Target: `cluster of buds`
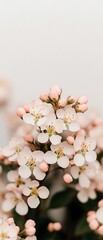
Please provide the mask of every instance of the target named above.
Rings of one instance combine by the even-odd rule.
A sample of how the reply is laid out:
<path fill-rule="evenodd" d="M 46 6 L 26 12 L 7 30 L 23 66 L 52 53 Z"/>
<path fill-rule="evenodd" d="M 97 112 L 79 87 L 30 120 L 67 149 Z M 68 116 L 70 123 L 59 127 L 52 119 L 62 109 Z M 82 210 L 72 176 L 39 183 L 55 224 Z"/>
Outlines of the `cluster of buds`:
<path fill-rule="evenodd" d="M 97 211 L 89 211 L 87 217 L 87 221 L 89 225 L 90 229 L 94 231 L 101 236 L 103 236 L 103 199 L 98 202 L 98 207 Z"/>
<path fill-rule="evenodd" d="M 61 230 L 62 228 L 61 223 L 59 222 L 54 222 L 56 223 L 50 222 L 48 225 L 48 231 L 51 232 L 57 231 L 57 232 Z"/>
<path fill-rule="evenodd" d="M 35 235 L 36 231 L 35 226 L 35 222 L 33 220 L 29 220 L 25 223 L 25 227 L 23 231 L 20 231 L 20 229 L 15 223 L 13 218 L 10 218 L 6 219 L 1 219 L 0 222 L 0 239 L 7 240 L 5 239 L 15 240 L 24 239 L 24 235 L 25 236 L 25 240 L 35 240 L 37 239 Z M 23 235 L 23 239 L 22 237 Z"/>

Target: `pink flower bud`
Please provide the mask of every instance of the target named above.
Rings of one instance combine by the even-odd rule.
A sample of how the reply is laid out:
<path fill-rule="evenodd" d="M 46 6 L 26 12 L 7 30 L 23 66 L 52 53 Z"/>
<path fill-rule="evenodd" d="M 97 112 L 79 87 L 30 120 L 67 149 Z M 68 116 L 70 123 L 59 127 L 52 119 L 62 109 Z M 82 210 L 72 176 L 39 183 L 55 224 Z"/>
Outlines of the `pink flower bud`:
<path fill-rule="evenodd" d="M 63 99 L 63 98 L 59 100 L 59 106 L 61 107 L 65 107 L 67 103 L 67 99 Z"/>
<path fill-rule="evenodd" d="M 67 173 L 68 174 L 66 174 L 63 176 L 64 182 L 69 184 L 70 183 L 74 180 L 73 179 L 71 175 Z"/>
<path fill-rule="evenodd" d="M 40 99 L 43 101 L 48 101 L 49 97 L 49 94 L 47 93 L 44 93 L 40 94 Z"/>
<path fill-rule="evenodd" d="M 47 172 L 49 168 L 47 163 L 46 162 L 42 162 L 42 164 L 41 162 L 39 166 L 41 171 L 43 172 Z"/>
<path fill-rule="evenodd" d="M 103 235 L 103 225 L 101 225 L 98 229 L 97 233 L 98 232 L 102 237 Z"/>
<path fill-rule="evenodd" d="M 48 230 L 49 232 L 53 232 L 54 230 L 54 224 L 53 223 L 49 223 L 48 226 Z"/>
<path fill-rule="evenodd" d="M 98 228 L 99 224 L 97 220 L 93 220 L 89 223 L 89 227 L 93 230 L 96 230 Z"/>
<path fill-rule="evenodd" d="M 78 103 L 83 104 L 87 104 L 88 102 L 88 100 L 86 96 L 81 96 L 80 98 L 79 96 Z"/>
<path fill-rule="evenodd" d="M 98 207 L 103 207 L 103 199 L 98 202 Z"/>
<path fill-rule="evenodd" d="M 79 105 L 78 105 L 77 109 L 79 112 L 83 112 L 83 113 L 88 110 L 88 108 L 87 104 L 81 104 Z"/>
<path fill-rule="evenodd" d="M 25 136 L 24 139 L 26 141 L 31 143 L 32 141 L 33 143 L 33 136 L 29 134 Z"/>
<path fill-rule="evenodd" d="M 36 232 L 36 230 L 33 226 L 29 226 L 31 227 L 24 229 L 26 230 L 26 234 L 30 236 L 33 236 Z"/>
<path fill-rule="evenodd" d="M 22 118 L 23 116 L 26 112 L 24 108 L 23 107 L 19 107 L 16 112 L 19 117 Z"/>
<path fill-rule="evenodd" d="M 58 92 L 56 93 L 60 96 L 62 92 L 62 89 L 58 86 L 57 85 L 53 86 L 50 90 L 51 91 Z"/>
<path fill-rule="evenodd" d="M 56 100 L 56 102 L 59 98 L 59 94 L 55 91 L 51 90 L 49 94 L 50 99 L 52 100 Z"/>
<path fill-rule="evenodd" d="M 68 136 L 67 138 L 67 142 L 72 145 L 74 142 L 74 138 L 72 136 Z"/>
<path fill-rule="evenodd" d="M 34 227 L 36 225 L 35 221 L 34 221 L 31 219 L 30 219 L 26 221 L 25 226 L 27 228 L 31 227 L 32 225 Z"/>
<path fill-rule="evenodd" d="M 26 105 L 23 105 L 24 110 L 25 108 L 26 113 L 29 113 L 30 112 L 29 107 L 29 106 L 25 104 Z"/>
<path fill-rule="evenodd" d="M 69 96 L 67 100 L 69 104 L 73 104 L 76 100 L 74 96 Z"/>
<path fill-rule="evenodd" d="M 86 133 L 84 129 L 82 129 L 78 131 L 76 135 L 77 136 L 81 136 L 85 137 L 86 135 Z"/>
<path fill-rule="evenodd" d="M 10 219 L 7 219 L 8 224 L 10 224 L 10 225 L 14 223 L 14 219 L 12 218 L 8 218 Z"/>
<path fill-rule="evenodd" d="M 61 224 L 62 223 L 57 222 L 55 223 L 54 224 L 54 230 L 56 231 L 60 231 L 62 227 Z"/>

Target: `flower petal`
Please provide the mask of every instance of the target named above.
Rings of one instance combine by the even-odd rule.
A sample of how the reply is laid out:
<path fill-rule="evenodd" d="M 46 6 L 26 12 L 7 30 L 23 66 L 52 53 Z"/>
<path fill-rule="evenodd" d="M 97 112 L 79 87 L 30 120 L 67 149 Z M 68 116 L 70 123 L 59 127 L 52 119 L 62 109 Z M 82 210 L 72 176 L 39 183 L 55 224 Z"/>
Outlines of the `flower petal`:
<path fill-rule="evenodd" d="M 80 126 L 78 122 L 74 121 L 70 123 L 69 126 L 69 130 L 72 132 L 76 132 L 80 130 Z"/>
<path fill-rule="evenodd" d="M 25 179 L 29 178 L 31 175 L 31 170 L 26 166 L 20 166 L 18 171 L 20 176 Z"/>
<path fill-rule="evenodd" d="M 40 201 L 38 197 L 33 195 L 34 196 L 30 196 L 27 201 L 30 208 L 37 208 L 40 203 Z"/>
<path fill-rule="evenodd" d="M 38 142 L 42 143 L 46 143 L 48 140 L 48 133 L 40 133 L 37 138 L 38 140 Z"/>
<path fill-rule="evenodd" d="M 76 154 L 74 157 L 74 162 L 76 166 L 83 166 L 85 162 L 85 158 L 80 154 Z"/>
<path fill-rule="evenodd" d="M 25 123 L 33 125 L 35 125 L 34 118 L 34 116 L 29 113 L 27 113 L 23 115 L 23 119 Z"/>
<path fill-rule="evenodd" d="M 72 168 L 71 166 L 71 175 L 72 175 L 74 179 L 78 179 L 79 175 L 79 168 L 77 166 L 73 166 Z"/>
<path fill-rule="evenodd" d="M 89 179 L 86 175 L 87 174 L 81 173 L 79 177 L 79 183 L 82 188 L 89 188 L 90 184 L 90 180 Z"/>
<path fill-rule="evenodd" d="M 41 199 L 45 199 L 48 198 L 49 194 L 49 190 L 44 186 L 40 186 L 42 187 L 39 187 L 38 192 L 38 194 Z"/>
<path fill-rule="evenodd" d="M 69 158 L 67 156 L 63 156 L 63 157 L 57 159 L 57 162 L 59 166 L 63 168 L 67 168 L 69 165 Z"/>
<path fill-rule="evenodd" d="M 42 172 L 39 168 L 40 167 L 36 167 L 35 169 L 34 167 L 33 174 L 37 180 L 43 180 L 45 178 L 46 174 Z"/>
<path fill-rule="evenodd" d="M 16 212 L 22 216 L 26 215 L 28 212 L 28 208 L 27 204 L 23 201 L 19 201 L 16 206 Z"/>
<path fill-rule="evenodd" d="M 44 160 L 49 164 L 55 164 L 57 161 L 57 155 L 51 151 L 47 151 L 44 156 Z"/>
<path fill-rule="evenodd" d="M 50 138 L 51 143 L 54 145 L 56 145 L 60 143 L 62 138 L 61 136 L 57 135 L 52 135 Z"/>
<path fill-rule="evenodd" d="M 95 151 L 90 151 L 92 152 L 87 152 L 85 156 L 86 161 L 89 162 L 94 162 L 95 161 L 97 156 L 96 155 Z"/>

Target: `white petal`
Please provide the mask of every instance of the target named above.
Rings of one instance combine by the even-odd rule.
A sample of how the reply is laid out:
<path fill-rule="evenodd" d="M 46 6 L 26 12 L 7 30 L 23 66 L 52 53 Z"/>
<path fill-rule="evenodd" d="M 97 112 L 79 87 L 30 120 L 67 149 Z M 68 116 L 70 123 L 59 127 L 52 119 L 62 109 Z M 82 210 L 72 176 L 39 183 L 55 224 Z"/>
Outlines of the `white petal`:
<path fill-rule="evenodd" d="M 38 162 L 42 162 L 44 158 L 44 153 L 41 151 L 34 151 L 32 154 L 33 157 L 36 158 L 37 163 Z"/>
<path fill-rule="evenodd" d="M 96 140 L 92 138 L 87 138 L 85 141 L 85 142 L 88 147 L 88 151 L 91 151 L 95 149 L 96 147 Z"/>
<path fill-rule="evenodd" d="M 57 119 L 55 123 L 56 132 L 58 133 L 62 133 L 63 131 L 63 121 L 59 119 Z"/>
<path fill-rule="evenodd" d="M 98 223 L 103 224 L 103 208 L 102 207 L 98 209 L 96 213 L 96 219 L 100 222 Z"/>
<path fill-rule="evenodd" d="M 37 208 L 40 203 L 40 201 L 38 197 L 36 196 L 30 196 L 27 201 L 30 208 Z"/>
<path fill-rule="evenodd" d="M 43 180 L 45 178 L 46 174 L 41 171 L 38 167 L 34 168 L 33 173 L 33 174 L 37 180 Z"/>
<path fill-rule="evenodd" d="M 18 153 L 16 153 L 14 154 L 8 158 L 9 160 L 9 161 L 13 162 L 11 161 L 16 161 L 18 157 Z"/>
<path fill-rule="evenodd" d="M 54 145 L 56 145 L 60 143 L 62 138 L 61 136 L 57 135 L 52 135 L 50 138 L 51 143 Z"/>
<path fill-rule="evenodd" d="M 62 109 L 58 109 L 56 112 L 58 118 L 63 119 L 64 115 L 64 110 Z"/>
<path fill-rule="evenodd" d="M 23 119 L 25 123 L 33 125 L 35 125 L 34 118 L 34 116 L 29 113 L 27 113 L 23 115 Z"/>
<path fill-rule="evenodd" d="M 57 155 L 51 151 L 47 151 L 44 156 L 44 160 L 49 164 L 53 164 L 57 162 Z"/>
<path fill-rule="evenodd" d="M 82 190 L 83 191 L 78 192 L 77 197 L 80 202 L 85 203 L 88 201 L 88 196 L 86 191 Z"/>
<path fill-rule="evenodd" d="M 70 106 L 66 106 L 65 108 L 65 112 L 67 116 L 72 120 L 70 121 L 74 121 L 76 116 L 76 114 L 75 109 Z"/>
<path fill-rule="evenodd" d="M 43 199 L 44 199 L 48 198 L 49 194 L 49 190 L 44 186 L 40 186 L 42 187 L 39 187 L 38 192 L 39 197 Z"/>
<path fill-rule="evenodd" d="M 89 188 L 90 184 L 90 180 L 89 179 L 86 175 L 87 174 L 81 173 L 79 177 L 79 183 L 82 188 Z"/>
<path fill-rule="evenodd" d="M 63 149 L 63 152 L 68 155 L 70 155 L 74 154 L 74 147 L 66 142 L 65 140 L 63 143 L 62 141 L 62 145 L 61 145 Z"/>
<path fill-rule="evenodd" d="M 2 153 L 3 155 L 8 157 L 9 156 L 13 155 L 15 153 L 13 148 L 12 150 L 8 145 L 7 147 L 5 147 L 2 149 Z"/>
<path fill-rule="evenodd" d="M 25 179 L 29 178 L 31 175 L 31 170 L 26 166 L 20 166 L 19 170 L 18 171 L 20 176 Z"/>
<path fill-rule="evenodd" d="M 93 151 L 89 152 L 87 152 L 85 156 L 86 161 L 89 162 L 94 162 L 96 159 L 96 153 Z"/>
<path fill-rule="evenodd" d="M 48 140 L 48 133 L 40 133 L 37 138 L 38 138 L 38 142 L 42 143 L 46 143 Z"/>
<path fill-rule="evenodd" d="M 31 192 L 30 188 L 29 187 L 25 185 L 25 187 L 23 189 L 23 193 L 25 196 L 29 196 Z"/>
<path fill-rule="evenodd" d="M 17 179 L 19 175 L 18 176 L 18 171 L 16 170 L 12 170 L 7 173 L 7 177 L 10 182 L 15 182 Z"/>
<path fill-rule="evenodd" d="M 80 154 L 76 154 L 74 157 L 74 162 L 76 166 L 83 166 L 85 162 L 85 158 Z"/>
<path fill-rule="evenodd" d="M 94 199 L 98 196 L 97 195 L 94 189 L 90 189 L 89 193 L 89 197 L 90 199 Z"/>
<path fill-rule="evenodd" d="M 69 125 L 69 130 L 72 132 L 76 132 L 80 130 L 80 127 L 78 122 L 73 121 L 73 123 L 72 121 Z"/>
<path fill-rule="evenodd" d="M 78 179 L 79 175 L 79 168 L 77 166 L 73 166 L 72 168 L 71 166 L 71 175 L 72 175 L 74 179 Z"/>
<path fill-rule="evenodd" d="M 39 185 L 39 182 L 37 180 L 33 180 L 29 182 L 28 185 L 29 188 L 33 188 L 36 187 L 36 189 Z"/>
<path fill-rule="evenodd" d="M 11 200 L 6 199 L 8 200 L 4 200 L 2 206 L 2 208 L 4 212 L 8 212 L 12 210 L 15 206 L 15 202 L 14 204 Z"/>
<path fill-rule="evenodd" d="M 80 136 L 76 137 L 76 138 L 74 142 L 74 147 L 75 151 L 79 151 L 81 148 L 81 144 L 85 141 L 84 137 Z"/>
<path fill-rule="evenodd" d="M 69 158 L 65 156 L 62 157 L 57 159 L 57 162 L 59 166 L 63 168 L 67 168 L 69 165 Z"/>
<path fill-rule="evenodd" d="M 28 212 L 28 208 L 27 204 L 23 201 L 19 201 L 17 205 L 16 206 L 16 212 L 22 216 L 26 215 Z"/>
<path fill-rule="evenodd" d="M 39 119 L 37 123 L 38 126 L 42 126 L 44 123 L 45 125 L 45 123 L 47 119 L 46 117 L 43 117 Z"/>

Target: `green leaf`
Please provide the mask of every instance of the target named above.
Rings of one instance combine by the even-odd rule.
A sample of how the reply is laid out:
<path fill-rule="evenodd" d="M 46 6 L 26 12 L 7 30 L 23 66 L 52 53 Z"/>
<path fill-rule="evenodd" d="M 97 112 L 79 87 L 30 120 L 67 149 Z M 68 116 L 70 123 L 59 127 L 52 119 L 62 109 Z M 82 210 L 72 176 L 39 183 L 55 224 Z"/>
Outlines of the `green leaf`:
<path fill-rule="evenodd" d="M 66 189 L 62 191 L 58 192 L 52 197 L 49 207 L 49 209 L 59 208 L 64 207 L 70 203 L 74 197 L 75 195 L 75 191 L 72 189 L 68 189 L 70 188 Z"/>
<path fill-rule="evenodd" d="M 85 234 L 91 232 L 91 231 L 86 220 L 86 216 L 84 216 L 79 222 L 77 225 L 75 232 L 75 236 L 80 236 Z"/>

